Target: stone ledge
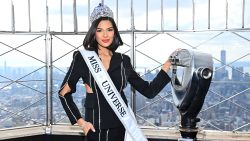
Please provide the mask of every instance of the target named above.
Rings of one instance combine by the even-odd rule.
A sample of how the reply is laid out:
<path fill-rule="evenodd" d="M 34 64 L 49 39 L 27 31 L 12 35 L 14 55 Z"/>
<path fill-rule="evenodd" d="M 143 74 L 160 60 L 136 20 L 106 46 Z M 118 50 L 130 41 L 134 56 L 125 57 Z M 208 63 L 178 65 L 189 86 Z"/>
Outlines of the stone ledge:
<path fill-rule="evenodd" d="M 50 134 L 53 135 L 67 135 L 84 136 L 81 130 L 78 126 L 73 126 L 66 124 L 58 125 L 52 125 L 51 127 L 41 126 L 22 127 L 7 129 L 1 129 L 0 132 L 0 140 L 15 138 L 31 136 L 40 135 Z M 215 141 L 249 141 L 250 137 L 250 132 L 235 132 L 225 131 L 205 130 L 201 130 L 197 135 L 198 140 Z M 159 128 L 149 127 L 141 127 L 143 131 L 147 138 L 152 139 L 157 139 L 176 140 L 181 137 L 179 131 L 176 129 Z"/>

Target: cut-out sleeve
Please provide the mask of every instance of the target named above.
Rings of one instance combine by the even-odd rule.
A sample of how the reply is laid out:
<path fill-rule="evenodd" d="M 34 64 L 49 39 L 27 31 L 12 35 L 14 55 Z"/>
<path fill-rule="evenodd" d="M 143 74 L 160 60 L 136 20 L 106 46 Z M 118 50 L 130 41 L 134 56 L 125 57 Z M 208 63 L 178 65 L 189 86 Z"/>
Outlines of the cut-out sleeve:
<path fill-rule="evenodd" d="M 72 94 L 75 93 L 76 89 L 77 82 L 78 82 L 80 78 L 83 78 L 84 81 L 83 73 L 84 75 L 84 61 L 79 51 L 75 51 L 73 55 L 73 59 L 64 79 L 62 83 L 61 87 L 59 91 L 59 97 L 63 107 L 72 125 L 76 123 L 77 121 L 77 120 L 81 118 L 81 114 L 73 99 Z M 61 91 L 67 83 L 70 88 L 70 92 L 69 92 L 65 94 L 60 94 Z"/>

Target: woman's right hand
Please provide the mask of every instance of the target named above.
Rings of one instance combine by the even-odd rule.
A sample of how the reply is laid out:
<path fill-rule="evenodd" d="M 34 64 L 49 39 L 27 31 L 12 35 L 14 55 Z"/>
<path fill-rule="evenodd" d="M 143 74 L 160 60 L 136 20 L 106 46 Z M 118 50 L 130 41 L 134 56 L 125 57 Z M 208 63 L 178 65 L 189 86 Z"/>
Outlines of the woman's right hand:
<path fill-rule="evenodd" d="M 83 127 L 82 125 L 82 129 L 86 137 L 87 133 L 88 135 L 89 130 L 93 130 L 91 131 L 95 132 L 95 129 L 93 125 L 91 124 L 93 123 L 88 122 L 87 121 Z"/>
<path fill-rule="evenodd" d="M 84 134 L 87 135 L 90 129 L 91 130 L 94 132 L 95 132 L 95 129 L 92 123 L 86 121 L 85 122 L 82 118 L 78 120 L 78 124 L 82 129 Z"/>

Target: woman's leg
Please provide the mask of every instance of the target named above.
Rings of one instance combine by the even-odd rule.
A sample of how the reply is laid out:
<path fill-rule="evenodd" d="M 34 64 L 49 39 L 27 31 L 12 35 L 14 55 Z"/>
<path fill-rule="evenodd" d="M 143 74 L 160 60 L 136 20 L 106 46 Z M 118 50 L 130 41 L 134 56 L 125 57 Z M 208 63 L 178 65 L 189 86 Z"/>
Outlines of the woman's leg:
<path fill-rule="evenodd" d="M 104 141 L 124 141 L 125 131 L 126 130 L 122 127 L 118 128 L 112 128 L 107 131 L 106 136 L 106 140 Z"/>
<path fill-rule="evenodd" d="M 118 127 L 120 128 L 116 128 L 104 129 L 100 130 L 96 129 L 96 132 L 90 131 L 88 133 L 86 137 L 87 139 L 87 141 L 124 141 L 125 131 L 126 130 L 122 127 Z"/>

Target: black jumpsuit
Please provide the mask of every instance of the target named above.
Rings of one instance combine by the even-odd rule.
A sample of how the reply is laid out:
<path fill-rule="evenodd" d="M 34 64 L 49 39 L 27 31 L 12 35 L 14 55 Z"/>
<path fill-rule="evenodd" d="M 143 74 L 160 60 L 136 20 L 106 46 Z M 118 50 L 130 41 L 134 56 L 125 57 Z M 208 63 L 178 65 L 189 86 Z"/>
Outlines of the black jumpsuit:
<path fill-rule="evenodd" d="M 86 93 L 85 110 L 85 120 L 92 123 L 96 131 L 95 133 L 90 130 L 87 135 L 88 141 L 123 141 L 125 130 L 122 124 L 109 105 L 100 90 L 98 86 L 94 80 L 80 52 L 76 51 L 73 55 L 73 60 L 69 69 L 65 77 L 61 86 L 61 90 L 67 83 L 71 89 L 71 91 L 63 96 L 59 95 L 60 100 L 67 115 L 72 125 L 76 123 L 81 117 L 79 110 L 73 100 L 72 95 L 76 90 L 76 85 L 80 78 L 82 78 L 83 82 L 89 85 L 92 89 L 93 93 Z M 152 98 L 156 96 L 165 86 L 170 80 L 170 78 L 165 71 L 161 70 L 159 72 L 157 75 L 151 82 L 145 81 L 135 72 L 131 64 L 130 59 L 127 55 L 122 54 L 114 52 L 111 58 L 109 69 L 107 71 L 110 77 L 117 89 L 120 93 L 123 100 L 127 105 L 127 100 L 123 91 L 126 86 L 128 82 L 140 93 L 148 98 Z"/>

